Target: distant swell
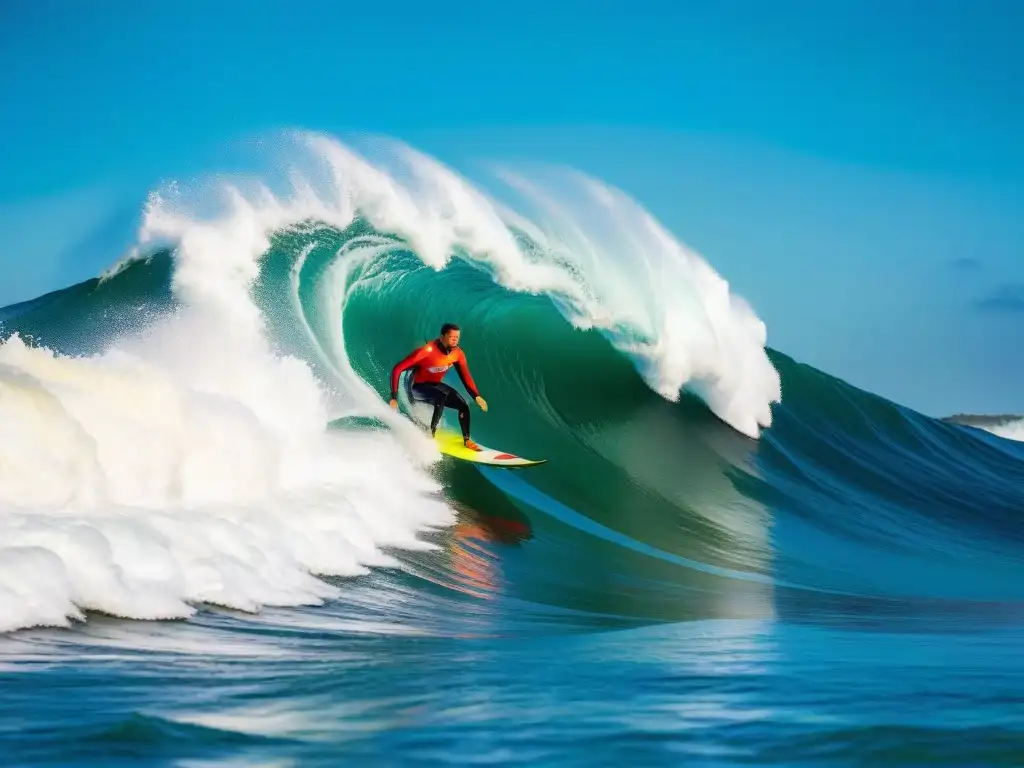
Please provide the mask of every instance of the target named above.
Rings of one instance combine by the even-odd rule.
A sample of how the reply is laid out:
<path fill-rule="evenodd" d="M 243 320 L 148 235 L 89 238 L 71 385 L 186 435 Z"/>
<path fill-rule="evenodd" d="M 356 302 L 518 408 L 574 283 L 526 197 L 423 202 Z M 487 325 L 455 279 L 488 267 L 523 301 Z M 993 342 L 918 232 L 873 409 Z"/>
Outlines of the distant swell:
<path fill-rule="evenodd" d="M 1014 415 L 993 415 L 989 416 L 983 415 L 959 414 L 946 418 L 947 421 L 983 429 L 1001 437 L 1017 441 L 1024 441 L 1024 416 Z"/>

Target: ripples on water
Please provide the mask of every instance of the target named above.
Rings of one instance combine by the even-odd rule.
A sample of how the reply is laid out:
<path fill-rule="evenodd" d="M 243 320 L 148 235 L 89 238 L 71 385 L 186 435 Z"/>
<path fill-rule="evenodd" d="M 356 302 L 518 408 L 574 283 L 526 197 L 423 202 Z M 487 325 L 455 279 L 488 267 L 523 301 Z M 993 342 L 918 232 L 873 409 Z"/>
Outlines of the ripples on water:
<path fill-rule="evenodd" d="M 28 630 L 0 641 L 4 688 L 1 744 L 10 766 L 53 761 L 66 764 L 335 765 L 339 759 L 369 764 L 768 765 L 1019 765 L 1024 752 L 1020 626 L 997 614 L 986 622 L 952 609 L 923 608 L 917 620 L 896 606 L 817 602 L 806 612 L 808 596 L 757 593 L 743 618 L 662 621 L 643 615 L 673 590 L 626 572 L 609 573 L 599 586 L 578 582 L 556 562 L 529 555 L 531 545 L 545 549 L 527 521 L 486 518 L 464 511 L 453 530 L 437 534 L 442 550 L 405 558 L 403 570 L 377 572 L 344 584 L 344 600 L 313 608 L 265 611 L 256 617 L 209 609 L 189 622 L 140 623 L 95 616 L 74 631 Z M 607 594 L 608 583 L 619 587 L 603 613 L 578 607 L 595 599 L 588 589 Z M 550 577 L 559 583 L 546 605 L 522 597 Z M 705 604 L 736 611 L 733 596 L 704 594 Z"/>

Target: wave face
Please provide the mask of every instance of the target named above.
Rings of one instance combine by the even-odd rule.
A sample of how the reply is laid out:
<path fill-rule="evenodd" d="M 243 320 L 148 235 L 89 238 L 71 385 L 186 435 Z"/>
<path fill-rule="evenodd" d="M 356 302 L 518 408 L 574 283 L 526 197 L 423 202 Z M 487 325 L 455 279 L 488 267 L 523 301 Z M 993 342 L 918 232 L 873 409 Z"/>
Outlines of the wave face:
<path fill-rule="evenodd" d="M 182 656 L 211 663 L 241 655 L 254 665 L 197 706 L 201 679 L 173 674 L 159 695 L 95 701 L 93 745 L 132 739 L 170 757 L 274 754 L 284 759 L 338 753 L 436 759 L 431 744 L 480 736 L 511 757 L 569 759 L 575 744 L 604 722 L 610 758 L 634 755 L 636 733 L 666 733 L 649 760 L 735 749 L 772 765 L 782 753 L 846 761 L 864 753 L 881 762 L 949 752 L 969 762 L 977 756 L 957 734 L 974 718 L 989 717 L 988 757 L 998 763 L 1022 748 L 1021 727 L 996 699 L 970 697 L 976 685 L 1020 686 L 1024 672 L 1013 656 L 1024 599 L 1024 447 L 991 433 L 922 416 L 766 348 L 766 327 L 715 271 L 621 193 L 573 172 L 499 170 L 492 194 L 402 144 L 377 144 L 361 155 L 328 137 L 300 135 L 283 174 L 226 186 L 159 189 L 148 204 L 136 250 L 101 277 L 4 311 L 0 373 L 0 629 L 11 634 L 0 652 L 14 659 L 61 656 L 70 643 L 79 659 L 120 649 L 155 665 Z M 460 323 L 471 370 L 491 408 L 472 413 L 474 437 L 485 444 L 550 460 L 543 467 L 513 474 L 444 460 L 418 425 L 387 407 L 390 367 L 449 320 Z M 939 632 L 957 637 L 939 694 L 968 697 L 966 709 L 909 722 L 907 702 L 929 677 L 916 646 L 898 631 Z M 548 713 L 568 713 L 559 734 L 528 718 L 516 742 L 501 724 L 525 713 L 510 684 L 518 679 L 527 697 L 555 686 Z M 437 729 L 382 725 L 401 710 L 436 705 Z M 636 705 L 630 718 L 609 709 L 605 678 Z M 265 674 L 286 680 L 266 705 L 249 696 Z M 366 666 L 378 650 L 405 670 L 402 680 Z M 25 685 L 18 705 L 42 712 L 53 703 Z M 387 744 L 340 729 L 341 724 L 399 734 Z M 843 649 L 873 643 L 879 655 L 869 663 Z M 983 627 L 1012 636 L 1007 645 L 978 634 Z M 185 733 L 197 752 L 175 753 Z M 142 624 L 146 619 L 188 619 L 188 623 Z M 885 625 L 885 640 L 863 630 Z M 458 660 L 480 654 L 471 671 Z M 539 661 L 553 653 L 569 666 Z M 465 701 L 450 687 L 463 679 Z"/>

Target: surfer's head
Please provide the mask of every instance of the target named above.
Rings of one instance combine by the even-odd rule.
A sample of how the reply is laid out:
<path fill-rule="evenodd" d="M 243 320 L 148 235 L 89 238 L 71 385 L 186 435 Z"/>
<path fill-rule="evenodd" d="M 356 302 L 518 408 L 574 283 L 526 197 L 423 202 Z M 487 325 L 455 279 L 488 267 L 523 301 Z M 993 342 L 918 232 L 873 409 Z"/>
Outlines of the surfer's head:
<path fill-rule="evenodd" d="M 444 323 L 441 328 L 440 337 L 441 342 L 449 349 L 453 349 L 458 346 L 460 337 L 460 329 L 455 323 Z"/>

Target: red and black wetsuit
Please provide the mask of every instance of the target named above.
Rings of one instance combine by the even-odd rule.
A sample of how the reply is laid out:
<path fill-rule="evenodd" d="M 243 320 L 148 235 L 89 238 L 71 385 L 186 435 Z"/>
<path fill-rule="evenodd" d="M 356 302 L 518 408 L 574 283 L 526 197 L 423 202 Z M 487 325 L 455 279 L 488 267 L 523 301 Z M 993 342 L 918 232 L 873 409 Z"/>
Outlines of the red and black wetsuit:
<path fill-rule="evenodd" d="M 456 390 L 441 381 L 447 371 L 454 366 L 464 386 L 473 398 L 479 397 L 479 393 L 469 372 L 464 352 L 461 348 L 449 349 L 437 339 L 415 350 L 394 366 L 391 373 L 391 398 L 396 399 L 401 374 L 408 369 L 412 369 L 408 384 L 409 398 L 432 404 L 434 408 L 431 424 L 431 433 L 435 433 L 445 406 L 458 410 L 459 423 L 465 438 L 470 436 L 470 412 L 468 404 Z"/>

